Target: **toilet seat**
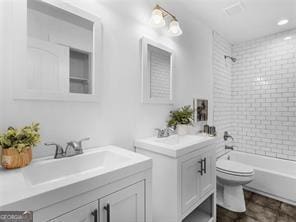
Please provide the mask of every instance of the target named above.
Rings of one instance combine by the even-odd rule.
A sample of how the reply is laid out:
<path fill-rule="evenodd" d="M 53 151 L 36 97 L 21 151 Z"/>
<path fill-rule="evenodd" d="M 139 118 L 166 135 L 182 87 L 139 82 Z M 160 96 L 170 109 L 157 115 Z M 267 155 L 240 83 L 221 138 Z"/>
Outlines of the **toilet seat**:
<path fill-rule="evenodd" d="M 221 159 L 216 162 L 216 170 L 219 172 L 235 176 L 244 176 L 248 177 L 254 175 L 254 171 L 253 168 L 247 165 L 237 162 L 229 160 Z"/>

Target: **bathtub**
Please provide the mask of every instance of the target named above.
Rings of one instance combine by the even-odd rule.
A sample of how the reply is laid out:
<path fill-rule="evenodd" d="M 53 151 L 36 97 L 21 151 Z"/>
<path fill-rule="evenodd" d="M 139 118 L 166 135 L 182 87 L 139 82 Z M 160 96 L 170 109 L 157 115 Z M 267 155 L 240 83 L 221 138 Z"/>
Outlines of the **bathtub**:
<path fill-rule="evenodd" d="M 255 171 L 255 176 L 253 181 L 245 186 L 245 189 L 279 200 L 285 202 L 296 205 L 296 162 L 287 160 L 279 159 L 252 154 L 236 151 L 232 151 L 224 155 L 220 158 L 230 158 L 230 160 L 237 161 L 249 165 L 253 167 Z"/>

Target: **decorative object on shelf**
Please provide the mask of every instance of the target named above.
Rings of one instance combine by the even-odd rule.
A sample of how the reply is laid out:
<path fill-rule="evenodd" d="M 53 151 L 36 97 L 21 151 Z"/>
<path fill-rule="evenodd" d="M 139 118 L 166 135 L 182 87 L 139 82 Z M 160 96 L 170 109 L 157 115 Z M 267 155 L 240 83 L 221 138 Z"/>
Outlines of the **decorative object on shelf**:
<path fill-rule="evenodd" d="M 29 164 L 32 160 L 32 147 L 36 146 L 40 142 L 39 125 L 38 123 L 33 123 L 32 125 L 24 127 L 20 129 L 12 128 L 14 127 L 9 127 L 6 132 L 0 135 L 0 146 L 2 149 L 2 158 L 1 162 L 3 167 L 7 169 L 21 168 Z"/>
<path fill-rule="evenodd" d="M 210 128 L 209 125 L 205 124 L 207 125 L 204 125 L 204 133 L 210 134 L 209 133 Z"/>
<path fill-rule="evenodd" d="M 181 29 L 178 21 L 174 15 L 169 12 L 158 5 L 156 5 L 153 10 L 152 13 L 150 21 L 151 25 L 156 28 L 164 27 L 166 23 L 165 18 L 166 16 L 170 17 L 170 21 L 169 25 L 168 32 L 170 36 L 179 36 L 183 33 Z"/>
<path fill-rule="evenodd" d="M 170 118 L 167 125 L 169 126 L 167 127 L 172 127 L 175 129 L 176 129 L 178 135 L 184 135 L 188 133 L 192 124 L 193 118 L 192 120 L 193 111 L 191 107 L 192 106 L 184 106 L 177 110 L 171 111 L 170 112 Z"/>
<path fill-rule="evenodd" d="M 209 120 L 208 119 L 208 100 L 198 99 L 193 99 L 193 110 L 194 112 L 193 116 L 194 122 L 205 121 Z"/>
<path fill-rule="evenodd" d="M 215 126 L 210 126 L 209 129 L 209 134 L 212 136 L 216 136 L 216 130 Z"/>

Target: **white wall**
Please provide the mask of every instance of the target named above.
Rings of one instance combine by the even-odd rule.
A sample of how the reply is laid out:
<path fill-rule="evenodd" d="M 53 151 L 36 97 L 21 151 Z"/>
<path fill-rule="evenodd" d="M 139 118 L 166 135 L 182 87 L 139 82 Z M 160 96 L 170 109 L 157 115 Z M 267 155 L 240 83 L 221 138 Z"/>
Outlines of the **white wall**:
<path fill-rule="evenodd" d="M 234 137 L 239 150 L 264 155 L 292 160 L 296 160 L 296 91 L 296 30 L 289 31 L 234 45 L 233 50 L 233 56 L 237 58 L 237 62 L 233 64 L 232 86 Z M 288 36 L 292 36 L 292 40 L 283 40 Z"/>
<path fill-rule="evenodd" d="M 3 100 L 4 93 L 3 86 L 4 78 L 3 80 L 4 72 L 4 53 L 0 53 L 0 132 L 3 128 L 3 110 L 2 110 L 4 105 Z M 1 7 L 0 10 L 0 33 L 5 33 L 4 25 L 5 19 L 5 15 L 4 7 Z M 0 35 L 0 52 L 4 52 L 5 51 L 4 44 L 4 35 Z M 1 153 L 0 155 L 1 157 Z"/>
<path fill-rule="evenodd" d="M 151 136 L 155 127 L 163 127 L 166 123 L 168 112 L 174 107 L 166 105 L 155 105 L 141 104 L 140 61 L 139 41 L 142 36 L 147 36 L 168 46 L 175 50 L 176 56 L 175 70 L 176 78 L 176 105 L 191 104 L 192 97 L 210 98 L 210 110 L 212 101 L 211 46 L 211 30 L 199 22 L 179 18 L 184 32 L 182 36 L 178 38 L 167 37 L 162 31 L 156 31 L 150 28 L 148 23 L 150 14 L 154 4 L 144 0 L 137 0 L 130 4 L 111 1 L 105 1 L 99 4 L 94 1 L 77 1 L 76 4 L 97 14 L 102 19 L 103 29 L 103 74 L 99 77 L 101 82 L 101 99 L 99 104 L 89 103 L 83 103 L 36 101 L 17 101 L 12 99 L 11 84 L 6 84 L 11 78 L 13 70 L 21 71 L 21 67 L 14 69 L 6 68 L 5 74 L 5 92 L 9 92 L 1 102 L 4 123 L 2 129 L 10 125 L 21 126 L 35 121 L 41 123 L 42 144 L 46 141 L 52 141 L 64 144 L 69 140 L 82 138 L 87 136 L 91 136 L 91 141 L 85 143 L 86 147 L 100 146 L 108 144 L 115 144 L 132 150 L 134 138 Z M 53 155 L 55 148 L 46 148 L 41 144 L 35 151 L 34 156 Z M 24 31 L 25 21 L 21 26 L 16 28 L 20 36 Z M 5 62 L 11 62 L 10 67 L 14 64 L 14 58 L 6 57 Z M 5 52 L 9 51 L 14 43 L 11 41 Z M 7 13 L 11 9 L 6 8 Z"/>

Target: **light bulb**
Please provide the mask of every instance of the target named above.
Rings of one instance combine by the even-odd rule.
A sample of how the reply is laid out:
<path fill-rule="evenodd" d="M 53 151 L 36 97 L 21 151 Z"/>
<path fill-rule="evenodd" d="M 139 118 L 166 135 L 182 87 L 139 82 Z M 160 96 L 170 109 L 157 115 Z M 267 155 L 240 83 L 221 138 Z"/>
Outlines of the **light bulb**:
<path fill-rule="evenodd" d="M 286 24 L 290 21 L 287 19 L 283 19 L 281 20 L 277 23 L 280 27 L 281 26 Z"/>
<path fill-rule="evenodd" d="M 179 36 L 183 33 L 179 25 L 179 22 L 175 20 L 173 20 L 169 25 L 169 29 L 168 31 L 171 36 Z"/>
<path fill-rule="evenodd" d="M 165 25 L 165 21 L 163 17 L 162 11 L 159 9 L 155 8 L 152 12 L 152 14 L 150 22 L 152 26 L 156 28 L 163 27 Z"/>

